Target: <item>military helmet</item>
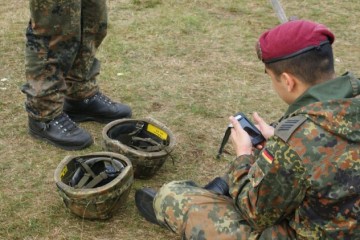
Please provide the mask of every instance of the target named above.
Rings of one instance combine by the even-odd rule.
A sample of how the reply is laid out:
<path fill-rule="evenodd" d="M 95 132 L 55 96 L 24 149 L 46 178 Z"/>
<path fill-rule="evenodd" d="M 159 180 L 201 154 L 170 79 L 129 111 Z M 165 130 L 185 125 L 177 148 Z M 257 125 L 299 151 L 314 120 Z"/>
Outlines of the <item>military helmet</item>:
<path fill-rule="evenodd" d="M 115 212 L 122 207 L 127 199 L 134 180 L 133 175 L 133 170 L 132 165 L 129 159 L 123 155 L 110 152 L 98 152 L 90 154 L 78 156 L 68 156 L 63 159 L 58 166 L 55 171 L 54 177 L 58 191 L 64 202 L 66 207 L 73 213 L 83 218 L 92 219 L 106 219 L 112 217 Z"/>
<path fill-rule="evenodd" d="M 173 134 L 165 125 L 150 117 L 142 119 L 120 119 L 111 122 L 104 127 L 102 133 L 105 150 L 122 154 L 128 157 L 131 161 L 133 165 L 135 178 L 144 179 L 150 179 L 160 169 L 175 146 L 175 138 Z"/>

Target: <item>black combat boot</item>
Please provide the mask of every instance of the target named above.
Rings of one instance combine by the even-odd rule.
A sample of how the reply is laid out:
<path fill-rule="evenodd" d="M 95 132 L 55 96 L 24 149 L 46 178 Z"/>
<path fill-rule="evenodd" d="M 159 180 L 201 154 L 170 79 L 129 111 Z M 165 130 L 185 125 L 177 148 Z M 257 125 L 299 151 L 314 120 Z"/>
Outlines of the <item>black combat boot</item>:
<path fill-rule="evenodd" d="M 221 195 L 230 196 L 229 191 L 229 187 L 225 180 L 224 179 L 220 177 L 216 177 L 210 182 L 206 185 L 205 184 L 204 189 L 206 189 L 212 191 Z"/>
<path fill-rule="evenodd" d="M 135 196 L 135 203 L 138 210 L 143 217 L 148 221 L 154 224 L 160 225 L 156 218 L 155 212 L 153 207 L 153 203 L 156 192 L 154 189 L 148 188 L 144 188 L 136 191 Z"/>
<path fill-rule="evenodd" d="M 83 129 L 79 127 L 71 120 L 67 114 L 63 113 L 51 120 L 52 121 L 44 122 L 40 121 L 29 118 L 29 134 L 34 137 L 48 142 L 53 145 L 66 150 L 79 150 L 85 148 L 89 146 L 93 143 L 93 139 L 89 133 Z"/>
<path fill-rule="evenodd" d="M 131 108 L 124 104 L 114 102 L 100 92 L 98 92 L 94 95 L 86 99 L 80 101 L 65 99 L 63 111 L 68 114 L 74 122 L 93 121 L 103 123 L 107 123 L 117 119 L 126 118 L 130 118 L 132 114 Z"/>

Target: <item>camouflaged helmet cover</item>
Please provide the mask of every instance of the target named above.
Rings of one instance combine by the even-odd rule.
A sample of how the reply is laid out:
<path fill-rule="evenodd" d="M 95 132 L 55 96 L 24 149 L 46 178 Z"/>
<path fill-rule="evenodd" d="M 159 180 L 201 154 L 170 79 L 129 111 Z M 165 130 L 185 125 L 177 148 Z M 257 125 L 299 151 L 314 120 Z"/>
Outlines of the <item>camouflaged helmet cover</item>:
<path fill-rule="evenodd" d="M 58 191 L 66 206 L 71 212 L 80 217 L 90 219 L 108 219 L 123 206 L 127 199 L 134 180 L 133 175 L 133 169 L 130 160 L 123 155 L 110 152 L 99 152 L 80 156 L 68 156 L 63 159 L 55 170 L 54 178 Z M 110 182 L 99 187 L 91 188 L 76 188 L 69 185 L 69 181 L 77 169 L 76 160 L 80 158 L 87 159 L 95 158 L 97 157 L 108 157 L 120 162 L 124 166 L 119 175 Z"/>
<path fill-rule="evenodd" d="M 122 154 L 128 157 L 131 161 L 133 165 L 135 178 L 144 179 L 149 179 L 161 168 L 167 158 L 174 148 L 176 143 L 175 137 L 168 127 L 167 127 L 162 123 L 150 117 L 142 119 L 122 119 L 111 122 L 105 126 L 102 132 L 104 147 L 105 150 Z M 143 124 L 141 131 L 135 135 L 145 138 L 150 138 L 162 146 L 158 150 L 152 151 L 148 151 L 140 149 L 136 149 L 132 146 L 130 137 L 137 125 Z"/>

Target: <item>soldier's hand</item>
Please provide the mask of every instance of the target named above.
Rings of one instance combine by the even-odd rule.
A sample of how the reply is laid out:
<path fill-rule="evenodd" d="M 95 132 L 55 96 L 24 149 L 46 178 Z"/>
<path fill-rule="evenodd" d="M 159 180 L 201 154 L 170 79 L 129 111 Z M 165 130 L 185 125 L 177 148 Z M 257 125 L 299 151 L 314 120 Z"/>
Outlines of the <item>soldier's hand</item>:
<path fill-rule="evenodd" d="M 253 116 L 255 123 L 255 125 L 260 131 L 265 138 L 266 140 L 272 136 L 274 135 L 274 131 L 275 131 L 274 127 L 273 127 L 268 124 L 259 116 L 257 112 L 255 112 L 254 111 Z"/>
<path fill-rule="evenodd" d="M 243 130 L 238 121 L 232 116 L 230 116 L 229 120 L 233 126 L 230 137 L 231 141 L 236 153 L 236 156 L 244 155 L 248 155 L 252 153 L 252 146 L 251 139 L 247 132 Z"/>

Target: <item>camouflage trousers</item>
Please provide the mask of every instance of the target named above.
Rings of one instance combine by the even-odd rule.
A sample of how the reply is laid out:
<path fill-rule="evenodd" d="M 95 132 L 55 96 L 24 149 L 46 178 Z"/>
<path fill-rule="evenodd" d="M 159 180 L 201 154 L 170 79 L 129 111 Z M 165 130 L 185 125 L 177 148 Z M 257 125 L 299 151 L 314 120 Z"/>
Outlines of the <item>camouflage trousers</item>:
<path fill-rule="evenodd" d="M 52 119 L 61 113 L 65 97 L 72 99 L 83 99 L 95 94 L 98 89 L 96 78 L 100 70 L 100 63 L 95 57 L 96 52 L 107 32 L 107 11 L 106 0 L 30 0 L 30 10 L 31 18 L 28 26 L 26 30 L 25 69 L 27 82 L 23 85 L 21 90 L 25 93 L 27 97 L 25 103 L 26 109 L 30 117 L 40 120 L 48 120 Z"/>
<path fill-rule="evenodd" d="M 157 194 L 154 200 L 154 207 L 157 219 L 161 223 L 175 233 L 179 234 L 183 239 L 200 240 L 232 240 L 265 239 L 275 239 L 279 240 L 286 239 L 296 239 L 295 233 L 288 225 L 286 221 L 268 228 L 261 232 L 257 232 L 253 229 L 242 219 L 233 202 L 232 198 L 216 194 L 195 185 L 195 183 L 190 181 L 175 181 L 164 185 Z"/>

